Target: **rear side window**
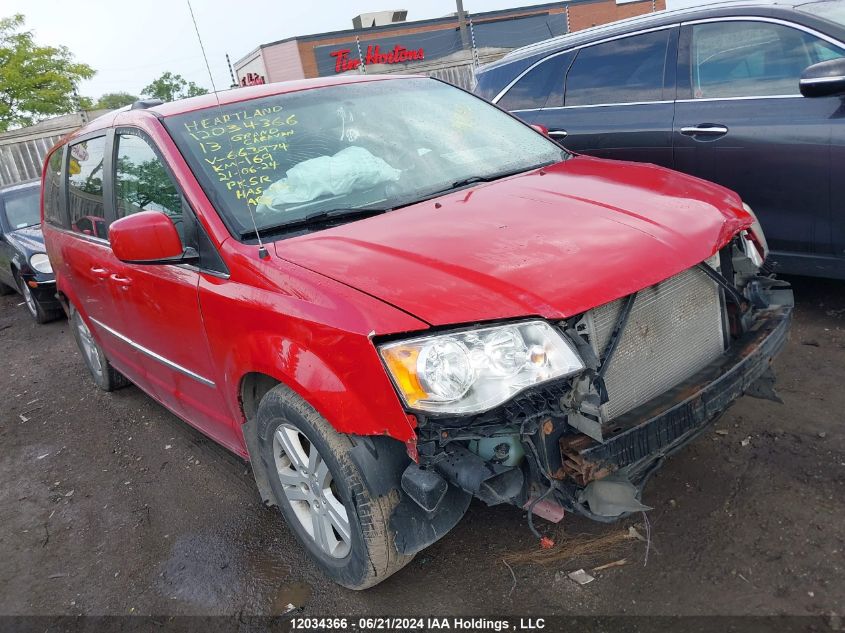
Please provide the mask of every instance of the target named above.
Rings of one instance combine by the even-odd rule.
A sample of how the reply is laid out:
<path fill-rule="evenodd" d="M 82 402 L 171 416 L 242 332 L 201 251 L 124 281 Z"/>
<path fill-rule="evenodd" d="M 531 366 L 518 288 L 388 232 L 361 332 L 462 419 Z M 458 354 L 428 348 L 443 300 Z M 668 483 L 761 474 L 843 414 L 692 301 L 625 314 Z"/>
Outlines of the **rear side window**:
<path fill-rule="evenodd" d="M 690 57 L 691 79 L 694 99 L 788 95 L 799 95 L 799 78 L 805 68 L 815 63 L 844 56 L 843 50 L 806 32 L 779 24 L 751 21 L 701 23 L 693 27 Z"/>
<path fill-rule="evenodd" d="M 516 82 L 501 99 L 497 105 L 509 111 L 557 106 L 563 106 L 563 95 L 564 77 L 571 55 L 564 54 L 553 57 L 544 61 L 532 69 Z"/>
<path fill-rule="evenodd" d="M 144 139 L 136 135 L 123 133 L 118 135 L 118 141 L 115 173 L 116 209 L 118 218 L 145 210 L 153 210 L 163 212 L 172 220 L 182 235 L 182 201 L 180 193 L 156 152 Z"/>
<path fill-rule="evenodd" d="M 44 215 L 45 221 L 53 225 L 65 228 L 67 227 L 67 217 L 64 210 L 61 205 L 61 188 L 63 153 L 63 149 L 58 149 L 51 156 L 46 169 L 46 176 L 44 180 Z"/>
<path fill-rule="evenodd" d="M 477 95 L 489 101 L 491 101 L 517 76 L 537 60 L 537 56 L 533 57 L 517 60 L 477 73 L 476 78 L 477 82 L 473 92 Z"/>
<path fill-rule="evenodd" d="M 670 32 L 667 29 L 620 39 L 584 48 L 580 50 L 567 76 L 565 106 L 658 101 L 662 99 L 666 55 Z"/>
<path fill-rule="evenodd" d="M 105 137 L 95 137 L 69 146 L 68 173 L 68 207 L 71 227 L 71 231 L 103 239 L 108 239 L 104 208 L 103 185 L 105 145 Z"/>

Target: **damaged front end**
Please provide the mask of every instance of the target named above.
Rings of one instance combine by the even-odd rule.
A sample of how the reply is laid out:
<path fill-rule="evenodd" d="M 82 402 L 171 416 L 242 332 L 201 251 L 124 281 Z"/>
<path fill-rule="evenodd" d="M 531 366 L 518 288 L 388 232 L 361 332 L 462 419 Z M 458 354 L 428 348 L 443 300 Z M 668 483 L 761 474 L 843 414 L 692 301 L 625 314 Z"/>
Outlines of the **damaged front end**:
<path fill-rule="evenodd" d="M 667 457 L 700 434 L 743 394 L 777 400 L 771 363 L 787 340 L 792 314 L 792 293 L 787 284 L 765 273 L 758 249 L 747 232 L 742 232 L 713 257 L 658 284 L 553 325 L 572 344 L 583 365 L 580 372 L 525 388 L 505 402 L 481 413 L 454 415 L 413 411 L 417 418 L 419 464 L 411 464 L 402 476 L 402 489 L 428 513 L 435 513 L 450 489 L 457 488 L 490 504 L 511 503 L 552 521 L 560 521 L 566 509 L 600 521 L 611 521 L 648 508 L 639 500 L 646 481 Z"/>

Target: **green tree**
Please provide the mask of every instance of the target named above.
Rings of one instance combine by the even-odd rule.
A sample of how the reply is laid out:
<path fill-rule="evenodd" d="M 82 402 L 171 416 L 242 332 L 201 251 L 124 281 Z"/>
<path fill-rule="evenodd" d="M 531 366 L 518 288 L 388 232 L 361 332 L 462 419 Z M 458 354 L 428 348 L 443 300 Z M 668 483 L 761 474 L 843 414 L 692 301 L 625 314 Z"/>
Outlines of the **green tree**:
<path fill-rule="evenodd" d="M 87 65 L 75 62 L 72 54 L 66 47 L 40 46 L 35 43 L 33 33 L 23 29 L 25 22 L 24 15 L 17 14 L 9 18 L 0 18 L 0 132 L 15 126 L 27 126 L 42 118 L 76 111 L 77 107 L 73 94 L 74 86 L 79 81 L 93 77 L 95 71 Z"/>
<path fill-rule="evenodd" d="M 181 75 L 172 73 L 167 71 L 142 90 L 143 95 L 153 98 L 157 98 L 167 102 L 200 95 L 207 94 L 209 91 L 195 83 L 185 80 Z"/>
<path fill-rule="evenodd" d="M 94 105 L 94 109 L 115 109 L 130 105 L 139 100 L 139 97 L 125 92 L 119 92 L 115 93 L 107 93 L 102 95 Z"/>
<path fill-rule="evenodd" d="M 120 176 L 116 181 L 118 204 L 124 207 L 123 212 L 132 213 L 149 208 L 160 210 L 172 216 L 181 212 L 181 197 L 174 186 L 170 177 L 159 160 L 155 159 L 137 163 L 125 156 L 120 156 L 117 161 L 117 172 Z"/>

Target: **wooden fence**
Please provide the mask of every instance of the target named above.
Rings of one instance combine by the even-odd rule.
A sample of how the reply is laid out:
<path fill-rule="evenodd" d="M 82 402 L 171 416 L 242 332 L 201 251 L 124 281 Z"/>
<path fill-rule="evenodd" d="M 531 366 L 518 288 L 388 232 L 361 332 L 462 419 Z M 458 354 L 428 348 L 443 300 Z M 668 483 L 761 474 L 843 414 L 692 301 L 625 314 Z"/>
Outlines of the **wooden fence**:
<path fill-rule="evenodd" d="M 0 134 L 0 187 L 40 178 L 44 159 L 49 150 L 65 135 L 73 131 L 89 120 L 107 112 L 107 110 L 99 110 L 90 112 L 70 114 L 52 118 L 30 127 L 13 130 Z"/>

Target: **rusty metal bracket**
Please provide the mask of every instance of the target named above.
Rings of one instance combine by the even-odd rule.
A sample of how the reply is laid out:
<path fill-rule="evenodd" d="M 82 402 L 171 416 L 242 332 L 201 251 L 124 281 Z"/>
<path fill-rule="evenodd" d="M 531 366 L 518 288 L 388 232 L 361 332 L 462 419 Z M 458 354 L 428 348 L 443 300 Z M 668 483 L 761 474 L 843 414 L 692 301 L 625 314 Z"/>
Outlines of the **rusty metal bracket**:
<path fill-rule="evenodd" d="M 561 479 L 568 477 L 581 486 L 585 486 L 591 481 L 602 478 L 610 474 L 613 469 L 608 466 L 587 460 L 580 455 L 580 451 L 592 443 L 589 437 L 582 435 L 562 437 L 560 442 L 562 466 L 556 478 Z"/>

